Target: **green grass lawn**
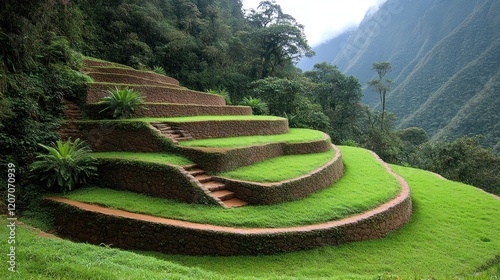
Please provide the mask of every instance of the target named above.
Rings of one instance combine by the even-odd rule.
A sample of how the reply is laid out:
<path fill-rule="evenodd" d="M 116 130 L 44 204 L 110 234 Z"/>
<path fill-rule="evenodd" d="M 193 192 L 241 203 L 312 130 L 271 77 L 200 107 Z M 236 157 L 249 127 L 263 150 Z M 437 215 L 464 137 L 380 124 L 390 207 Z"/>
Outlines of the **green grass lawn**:
<path fill-rule="evenodd" d="M 278 143 L 283 142 L 290 143 L 307 142 L 321 140 L 325 138 L 325 134 L 317 130 L 303 129 L 291 128 L 288 133 L 284 134 L 260 136 L 246 136 L 225 138 L 207 139 L 187 141 L 180 142 L 180 146 L 197 147 L 221 148 L 242 147 L 272 143 Z"/>
<path fill-rule="evenodd" d="M 255 120 L 266 121 L 283 120 L 284 118 L 273 116 L 265 116 L 243 115 L 237 115 L 235 116 L 203 116 L 181 117 L 159 118 L 135 118 L 120 120 L 118 121 L 130 121 L 153 122 L 189 122 L 210 121 L 228 121 L 232 120 L 239 121 Z"/>
<path fill-rule="evenodd" d="M 335 155 L 335 151 L 332 148 L 330 151 L 319 153 L 299 155 L 290 155 L 273 158 L 248 166 L 243 167 L 227 172 L 216 174 L 219 176 L 234 179 L 256 182 L 277 182 L 291 179 L 306 175 L 326 164 L 333 159 Z"/>
<path fill-rule="evenodd" d="M 498 279 L 500 275 L 500 224 L 498 220 L 500 213 L 500 201 L 488 194 L 467 185 L 440 179 L 428 172 L 404 167 L 393 166 L 394 170 L 405 178 L 410 184 L 414 206 L 413 218 L 406 226 L 382 239 L 346 244 L 339 246 L 271 256 L 213 257 L 198 257 L 160 254 L 151 252 L 133 253 L 102 247 L 36 237 L 34 233 L 22 228 L 17 229 L 16 255 L 19 272 L 11 275 L 5 263 L 0 273 L 0 279 Z M 0 217 L 0 236 L 8 236 L 6 217 Z M 8 251 L 8 242 L 1 242 L 4 258 Z"/>
<path fill-rule="evenodd" d="M 77 190 L 66 194 L 68 198 L 84 202 L 95 203 L 114 208 L 120 209 L 163 217 L 202 223 L 208 223 L 217 225 L 241 227 L 283 227 L 318 223 L 338 219 L 371 209 L 396 196 L 400 192 L 400 187 L 395 178 L 386 172 L 382 165 L 377 162 L 367 150 L 349 147 L 341 147 L 346 168 L 344 177 L 329 188 L 315 193 L 304 199 L 297 201 L 267 206 L 250 206 L 231 209 L 224 209 L 218 206 L 210 206 L 186 204 L 129 192 L 97 188 L 89 188 Z"/>
<path fill-rule="evenodd" d="M 172 154 L 154 153 L 144 153 L 122 152 L 102 152 L 98 153 L 92 153 L 91 155 L 96 158 L 107 158 L 120 159 L 137 160 L 150 162 L 161 163 L 178 166 L 193 164 L 193 162 L 186 158 L 181 156 Z"/>

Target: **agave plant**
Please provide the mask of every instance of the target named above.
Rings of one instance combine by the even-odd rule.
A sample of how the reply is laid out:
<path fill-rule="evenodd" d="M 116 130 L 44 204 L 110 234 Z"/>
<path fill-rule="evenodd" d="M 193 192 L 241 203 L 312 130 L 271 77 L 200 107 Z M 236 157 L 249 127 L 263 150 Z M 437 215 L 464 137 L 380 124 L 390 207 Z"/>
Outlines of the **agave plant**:
<path fill-rule="evenodd" d="M 154 72 L 158 74 L 166 76 L 166 71 L 163 67 L 159 66 L 154 66 L 153 71 Z"/>
<path fill-rule="evenodd" d="M 252 111 L 254 115 L 264 115 L 268 113 L 268 109 L 267 104 L 261 101 L 260 99 L 251 97 L 244 97 L 242 101 L 238 105 L 248 106 L 252 108 Z"/>
<path fill-rule="evenodd" d="M 99 104 L 103 104 L 107 106 L 107 107 L 100 111 L 101 113 L 109 110 L 113 111 L 113 118 L 128 118 L 138 109 L 144 104 L 141 93 L 128 88 L 120 89 L 116 88 L 113 90 L 108 90 L 109 96 L 103 97 Z"/>
<path fill-rule="evenodd" d="M 46 183 L 48 188 L 52 188 L 56 187 L 64 193 L 73 189 L 80 184 L 86 183 L 87 179 L 97 174 L 96 159 L 89 155 L 90 150 L 84 142 L 77 138 L 72 144 L 70 139 L 65 142 L 59 140 L 52 147 L 41 144 L 38 144 L 45 149 L 47 153 L 40 153 L 36 156 L 38 160 L 31 164 L 30 170 L 34 172 L 41 181 Z"/>

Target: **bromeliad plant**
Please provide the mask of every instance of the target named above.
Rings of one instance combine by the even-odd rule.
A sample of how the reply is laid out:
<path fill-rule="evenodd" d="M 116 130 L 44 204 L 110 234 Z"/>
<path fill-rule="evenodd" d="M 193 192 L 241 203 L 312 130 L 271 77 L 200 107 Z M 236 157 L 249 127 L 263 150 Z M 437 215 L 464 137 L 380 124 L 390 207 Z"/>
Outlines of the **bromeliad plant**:
<path fill-rule="evenodd" d="M 59 140 L 52 147 L 41 144 L 38 144 L 45 149 L 47 153 L 41 153 L 36 156 L 38 160 L 31 164 L 30 170 L 34 172 L 41 181 L 46 183 L 48 188 L 52 188 L 57 187 L 59 191 L 65 193 L 73 189 L 79 185 L 87 183 L 87 179 L 97 174 L 97 160 L 89 155 L 91 151 L 89 147 L 78 138 L 72 144 L 70 139 L 65 142 Z"/>
<path fill-rule="evenodd" d="M 101 113 L 108 110 L 113 111 L 113 118 L 129 118 L 135 111 L 143 106 L 144 102 L 142 98 L 142 94 L 133 90 L 128 88 L 120 89 L 116 87 L 114 90 L 109 90 L 108 92 L 110 95 L 102 98 L 100 104 L 106 105 L 106 108 L 105 108 L 99 112 Z"/>
<path fill-rule="evenodd" d="M 242 101 L 238 104 L 244 106 L 248 106 L 252 108 L 252 111 L 254 115 L 264 115 L 268 114 L 268 107 L 266 103 L 261 101 L 259 98 L 248 97 L 244 97 Z"/>

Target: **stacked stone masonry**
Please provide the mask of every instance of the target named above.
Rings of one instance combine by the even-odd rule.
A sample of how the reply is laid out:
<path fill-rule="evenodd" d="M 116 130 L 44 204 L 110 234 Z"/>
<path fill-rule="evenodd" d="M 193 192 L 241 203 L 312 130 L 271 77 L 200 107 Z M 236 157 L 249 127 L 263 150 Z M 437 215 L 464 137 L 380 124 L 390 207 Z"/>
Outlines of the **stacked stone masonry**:
<path fill-rule="evenodd" d="M 288 228 L 258 228 L 248 229 L 206 225 L 161 218 L 115 210 L 59 198 L 47 198 L 47 203 L 56 210 L 56 225 L 60 227 L 60 232 L 78 240 L 95 244 L 105 244 L 125 249 L 150 250 L 171 254 L 204 255 L 223 255 L 221 256 L 271 254 L 295 251 L 330 245 L 337 245 L 350 242 L 381 238 L 386 234 L 399 228 L 410 220 L 412 212 L 412 204 L 408 185 L 400 176 L 391 171 L 389 172 L 398 179 L 402 189 L 401 193 L 394 199 L 370 211 L 342 220 L 307 226 L 300 226 Z M 390 170 L 386 164 L 386 169 Z"/>
<path fill-rule="evenodd" d="M 104 83 L 108 83 L 128 85 L 145 85 L 162 86 L 166 86 L 178 88 L 177 86 L 169 83 L 161 82 L 163 81 L 152 80 L 145 78 L 134 76 L 123 74 L 108 73 L 92 72 L 87 72 L 87 75 L 91 77 L 95 82 Z"/>
<path fill-rule="evenodd" d="M 102 73 L 121 74 L 145 79 L 172 85 L 179 86 L 179 81 L 170 77 L 159 75 L 155 73 L 151 72 L 140 71 L 133 69 L 119 67 L 105 66 L 93 66 L 95 67 L 90 67 L 83 72 L 98 72 Z"/>
<path fill-rule="evenodd" d="M 225 99 L 221 96 L 179 88 L 162 86 L 134 85 L 127 86 L 128 87 L 142 93 L 143 98 L 146 102 L 153 103 L 170 103 L 187 104 L 210 105 L 221 106 L 225 105 Z M 87 103 L 91 104 L 100 102 L 102 98 L 109 95 L 108 91 L 115 89 L 116 85 L 105 83 L 89 83 L 87 91 Z M 120 88 L 126 88 L 124 86 Z"/>
<path fill-rule="evenodd" d="M 250 107 L 240 106 L 211 106 L 187 104 L 151 103 L 146 103 L 143 109 L 139 109 L 134 113 L 134 117 L 154 117 L 152 118 L 168 117 L 203 116 L 211 115 L 215 116 L 230 115 L 252 115 L 252 110 Z M 99 113 L 104 107 L 103 105 L 95 104 L 88 104 L 85 109 L 87 116 L 93 119 L 104 118 L 110 118 L 112 117 L 111 113 Z"/>

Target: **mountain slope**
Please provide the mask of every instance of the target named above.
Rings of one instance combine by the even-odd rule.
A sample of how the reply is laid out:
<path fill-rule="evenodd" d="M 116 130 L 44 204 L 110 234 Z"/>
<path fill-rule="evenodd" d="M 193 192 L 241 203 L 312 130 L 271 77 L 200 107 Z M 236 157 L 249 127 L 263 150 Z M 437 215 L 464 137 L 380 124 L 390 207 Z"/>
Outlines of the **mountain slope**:
<path fill-rule="evenodd" d="M 457 0 L 452 3 L 436 0 L 411 1 L 407 0 L 388 0 L 377 13 L 364 19 L 357 31 L 351 36 L 341 52 L 336 56 L 334 63 L 348 74 L 359 77 L 362 84 L 373 78 L 372 63 L 382 61 L 390 61 L 394 70 L 386 76 L 394 80 L 395 84 L 387 99 L 387 108 L 398 116 L 398 128 L 414 126 L 423 127 L 436 140 L 451 139 L 470 134 L 483 134 L 487 136 L 486 142 L 491 146 L 498 145 L 498 126 L 494 126 L 500 122 L 498 94 L 499 90 L 497 80 L 500 58 L 498 34 L 500 30 L 500 2 L 493 0 Z M 366 88 L 364 102 L 373 106 L 377 105 L 377 95 Z"/>

